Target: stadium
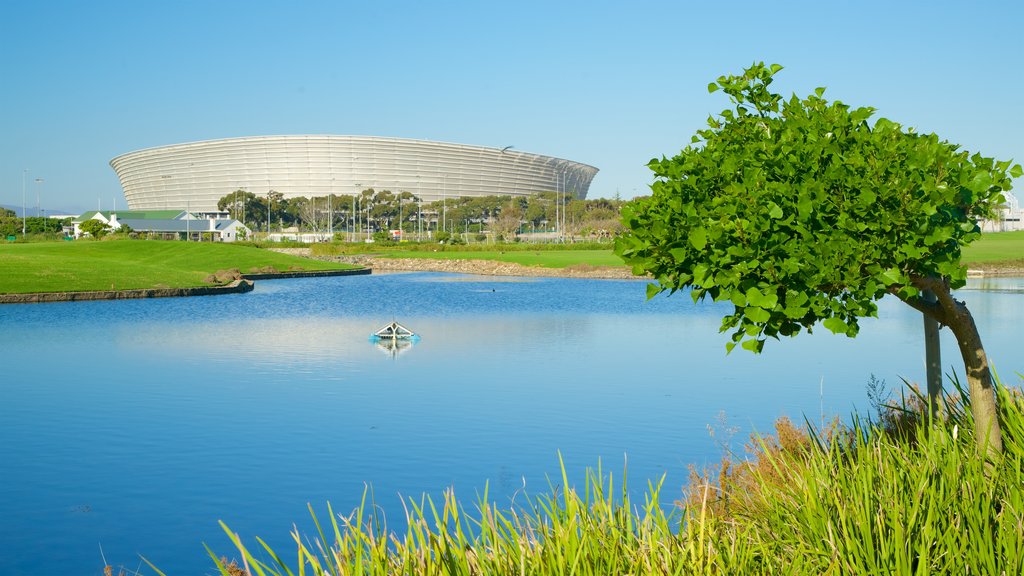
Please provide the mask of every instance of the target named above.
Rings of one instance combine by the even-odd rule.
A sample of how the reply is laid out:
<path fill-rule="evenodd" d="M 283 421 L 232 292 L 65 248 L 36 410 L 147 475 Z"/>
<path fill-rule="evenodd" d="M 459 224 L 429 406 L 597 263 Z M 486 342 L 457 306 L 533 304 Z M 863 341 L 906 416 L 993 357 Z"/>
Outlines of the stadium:
<path fill-rule="evenodd" d="M 119 179 L 130 210 L 187 209 L 193 211 L 215 211 L 219 199 L 238 189 L 262 195 L 273 189 L 287 198 L 355 194 L 369 188 L 412 193 L 426 202 L 458 197 L 499 195 L 526 196 L 545 191 L 560 191 L 583 200 L 598 168 L 569 160 L 518 151 L 511 147 L 496 148 L 407 139 L 361 136 L 291 135 L 220 139 L 150 148 L 119 155 L 109 162 Z"/>

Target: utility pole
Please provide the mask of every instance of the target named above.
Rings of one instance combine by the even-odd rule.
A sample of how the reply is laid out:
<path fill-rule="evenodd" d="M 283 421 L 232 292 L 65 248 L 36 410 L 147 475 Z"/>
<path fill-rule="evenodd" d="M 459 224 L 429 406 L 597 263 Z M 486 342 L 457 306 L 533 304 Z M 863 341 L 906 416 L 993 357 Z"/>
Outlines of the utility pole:
<path fill-rule="evenodd" d="M 23 240 L 26 236 L 27 220 L 26 197 L 25 180 L 27 175 L 28 169 L 24 169 L 23 172 L 22 184 L 23 198 Z"/>

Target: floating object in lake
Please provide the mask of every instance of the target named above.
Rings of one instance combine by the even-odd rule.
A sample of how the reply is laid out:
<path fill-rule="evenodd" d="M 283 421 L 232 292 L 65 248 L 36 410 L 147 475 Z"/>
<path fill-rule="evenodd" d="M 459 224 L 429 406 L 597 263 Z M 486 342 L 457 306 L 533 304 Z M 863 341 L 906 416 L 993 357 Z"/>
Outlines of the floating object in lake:
<path fill-rule="evenodd" d="M 372 334 L 368 339 L 372 342 L 383 352 L 390 355 L 394 358 L 411 348 L 414 344 L 420 340 L 420 336 L 395 321 L 393 321 Z"/>
<path fill-rule="evenodd" d="M 405 340 L 414 342 L 419 340 L 419 336 L 407 328 L 395 321 L 393 321 L 380 329 L 370 336 L 370 340 L 375 342 L 383 340 L 388 340 L 392 341 Z"/>

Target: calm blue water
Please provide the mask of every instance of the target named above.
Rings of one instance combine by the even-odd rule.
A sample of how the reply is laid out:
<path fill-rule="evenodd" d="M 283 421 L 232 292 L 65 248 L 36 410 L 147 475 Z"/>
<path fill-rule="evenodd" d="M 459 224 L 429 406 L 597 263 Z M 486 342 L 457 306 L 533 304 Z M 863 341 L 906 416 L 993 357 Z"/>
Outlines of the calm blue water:
<path fill-rule="evenodd" d="M 751 430 L 767 430 L 779 415 L 818 417 L 867 408 L 865 386 L 873 374 L 898 389 L 901 377 L 923 379 L 921 316 L 897 301 L 882 302 L 879 319 L 866 321 L 857 340 L 820 333 L 769 343 L 761 357 L 738 351 L 727 357 L 718 327 L 723 307 L 693 303 L 686 293 L 645 303 L 644 282 L 561 279 L 501 279 L 439 274 L 398 274 L 260 282 L 252 294 L 201 298 L 0 306 L 0 467 L 0 574 L 38 574 L 42 566 L 75 574 L 101 574 L 103 561 L 137 569 L 142 554 L 172 576 L 212 573 L 202 542 L 230 557 L 232 549 L 216 521 L 222 519 L 251 542 L 257 534 L 288 553 L 292 523 L 309 530 L 307 502 L 325 514 L 328 500 L 341 513 L 355 508 L 367 483 L 392 523 L 399 525 L 403 498 L 440 494 L 448 486 L 470 501 L 489 484 L 492 500 L 506 504 L 518 490 L 543 493 L 559 473 L 558 450 L 565 456 L 571 480 L 582 481 L 584 468 L 598 464 L 620 472 L 625 457 L 634 489 L 666 473 L 665 500 L 677 497 L 688 465 L 718 461 L 730 427 L 740 428 L 730 445 L 738 451 Z M 990 354 L 1005 381 L 1019 382 L 1024 318 L 1024 281 L 1012 279 L 973 285 L 960 293 L 975 314 Z M 396 356 L 376 348 L 366 336 L 394 318 L 423 335 L 419 344 Z M 951 337 L 944 330 L 944 365 L 960 366 Z"/>

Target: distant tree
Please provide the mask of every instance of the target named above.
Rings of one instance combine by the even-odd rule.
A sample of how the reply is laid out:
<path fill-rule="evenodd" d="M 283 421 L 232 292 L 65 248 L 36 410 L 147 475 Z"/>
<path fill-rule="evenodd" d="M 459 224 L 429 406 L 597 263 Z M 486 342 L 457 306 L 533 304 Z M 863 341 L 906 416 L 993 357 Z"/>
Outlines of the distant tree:
<path fill-rule="evenodd" d="M 247 214 L 250 218 L 257 214 L 258 210 L 258 204 L 255 193 L 239 189 L 220 198 L 217 205 L 219 211 L 228 211 L 231 218 L 245 222 Z"/>
<path fill-rule="evenodd" d="M 509 199 L 501 208 L 492 225 L 492 230 L 498 237 L 505 238 L 513 237 L 520 226 L 522 219 L 523 211 L 521 203 L 518 199 Z"/>
<path fill-rule="evenodd" d="M 101 238 L 110 231 L 110 226 L 100 220 L 90 219 L 80 224 L 79 229 L 84 233 L 86 233 L 97 239 Z"/>
<path fill-rule="evenodd" d="M 622 211 L 628 232 L 617 240 L 615 250 L 638 274 L 649 273 L 656 279 L 648 294 L 689 288 L 695 301 L 705 298 L 733 303 L 732 313 L 724 317 L 721 330 L 733 332 L 729 348 L 737 344 L 759 353 L 768 337 L 793 336 L 820 323 L 833 332 L 853 337 L 859 332 L 858 318 L 877 315 L 876 301 L 889 293 L 950 329 L 957 339 L 966 370 L 979 447 L 1001 452 L 1001 436 L 988 361 L 970 310 L 950 292 L 964 285 L 967 271 L 960 261 L 961 248 L 980 237 L 978 221 L 999 204 L 1022 167 L 964 151 L 932 134 L 919 134 L 885 118 L 869 123 L 874 110 L 824 100 L 822 87 L 806 98 L 785 98 L 768 90 L 779 65 L 756 64 L 738 76 L 722 76 L 708 91 L 724 90 L 735 106 L 709 122 L 677 156 L 649 162 L 656 178 L 651 197 L 635 201 Z M 921 297 L 926 290 L 936 294 L 935 303 Z"/>

